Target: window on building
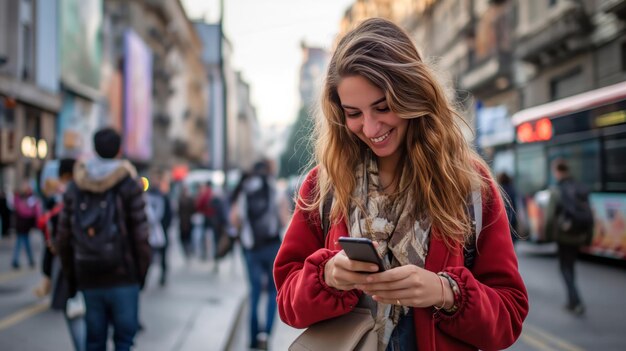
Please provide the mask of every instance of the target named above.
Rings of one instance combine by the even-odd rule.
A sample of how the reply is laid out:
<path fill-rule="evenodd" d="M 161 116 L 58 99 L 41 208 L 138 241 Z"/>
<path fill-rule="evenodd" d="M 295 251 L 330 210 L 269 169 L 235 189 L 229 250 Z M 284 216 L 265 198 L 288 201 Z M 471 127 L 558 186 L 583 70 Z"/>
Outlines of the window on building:
<path fill-rule="evenodd" d="M 584 80 L 582 68 L 578 66 L 573 69 L 561 75 L 554 77 L 550 82 L 550 94 L 551 100 L 555 100 L 574 95 L 585 91 L 586 84 Z"/>
<path fill-rule="evenodd" d="M 23 44 L 22 57 L 23 61 L 22 74 L 22 80 L 28 80 L 32 75 L 32 67 L 31 62 L 32 56 L 31 51 L 32 35 L 32 31 L 29 24 L 24 24 L 22 29 L 23 33 Z"/>
<path fill-rule="evenodd" d="M 20 11 L 20 26 L 22 43 L 21 44 L 21 69 L 20 71 L 22 80 L 30 80 L 33 76 L 34 59 L 33 55 L 34 35 L 32 18 L 33 18 L 32 12 L 33 8 L 30 0 L 22 0 Z"/>

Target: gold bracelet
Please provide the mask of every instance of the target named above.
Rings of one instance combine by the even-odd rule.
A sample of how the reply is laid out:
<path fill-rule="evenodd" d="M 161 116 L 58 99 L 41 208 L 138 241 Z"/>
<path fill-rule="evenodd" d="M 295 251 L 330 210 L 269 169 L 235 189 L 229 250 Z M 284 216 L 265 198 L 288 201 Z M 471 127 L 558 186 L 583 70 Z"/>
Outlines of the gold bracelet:
<path fill-rule="evenodd" d="M 445 307 L 446 302 L 445 299 L 444 285 L 443 281 L 440 276 L 437 276 L 438 280 L 440 281 L 441 289 L 441 296 L 442 302 L 441 306 L 439 306 L 433 305 L 434 309 L 438 311 Z"/>
<path fill-rule="evenodd" d="M 448 280 L 449 283 L 453 293 L 453 306 L 448 309 L 443 309 L 445 313 L 451 314 L 457 311 L 459 307 L 457 303 L 460 299 L 461 292 L 457 282 L 447 273 L 445 272 L 440 272 L 439 271 L 438 276 L 442 277 Z"/>

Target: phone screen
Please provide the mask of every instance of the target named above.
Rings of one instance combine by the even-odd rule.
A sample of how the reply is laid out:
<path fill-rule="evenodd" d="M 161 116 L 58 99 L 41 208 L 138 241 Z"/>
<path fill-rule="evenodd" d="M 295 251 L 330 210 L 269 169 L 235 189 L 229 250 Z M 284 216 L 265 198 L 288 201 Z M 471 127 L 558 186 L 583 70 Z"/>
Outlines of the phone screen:
<path fill-rule="evenodd" d="M 340 237 L 338 241 L 348 257 L 352 260 L 367 262 L 376 264 L 379 268 L 379 272 L 385 271 L 384 265 L 373 244 L 372 241 L 366 238 Z"/>

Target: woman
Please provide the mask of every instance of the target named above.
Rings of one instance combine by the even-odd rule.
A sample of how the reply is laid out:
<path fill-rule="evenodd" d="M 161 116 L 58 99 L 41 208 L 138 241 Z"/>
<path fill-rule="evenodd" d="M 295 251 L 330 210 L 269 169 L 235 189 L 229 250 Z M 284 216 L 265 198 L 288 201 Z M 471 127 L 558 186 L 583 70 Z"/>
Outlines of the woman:
<path fill-rule="evenodd" d="M 486 166 L 464 139 L 457 123 L 462 120 L 451 106 L 406 33 L 394 24 L 382 19 L 369 19 L 346 35 L 339 43 L 330 62 L 321 98 L 323 117 L 318 120 L 316 146 L 317 167 L 310 172 L 301 188 L 296 209 L 275 262 L 274 273 L 277 286 L 279 315 L 287 324 L 299 328 L 347 313 L 362 300 L 373 299 L 379 350 L 454 350 L 503 349 L 513 344 L 519 335 L 528 310 L 527 294 L 518 269 L 502 199 Z M 349 260 L 336 241 L 341 236 L 364 237 L 374 240 L 387 270 L 381 273 L 362 273 L 378 271 L 372 264 Z M 476 256 L 471 269 L 464 265 L 463 245 L 473 234 L 470 206 L 472 191 L 481 191 L 482 229 L 476 239 Z M 331 225 L 326 236 L 321 229 L 320 207 L 328 196 L 333 198 L 330 216 Z"/>
<path fill-rule="evenodd" d="M 36 219 L 41 211 L 39 200 L 34 193 L 29 180 L 23 180 L 19 192 L 15 192 L 14 199 L 15 216 L 14 220 L 17 237 L 13 253 L 12 266 L 15 270 L 20 268 L 20 259 L 21 247 L 24 246 L 30 267 L 34 269 L 35 263 L 31 247 L 29 233 L 36 225 Z"/>
<path fill-rule="evenodd" d="M 191 235 L 193 226 L 192 221 L 192 217 L 195 212 L 195 201 L 190 193 L 187 185 L 183 184 L 178 204 L 179 226 L 179 236 L 186 261 L 190 259 L 192 251 Z"/>

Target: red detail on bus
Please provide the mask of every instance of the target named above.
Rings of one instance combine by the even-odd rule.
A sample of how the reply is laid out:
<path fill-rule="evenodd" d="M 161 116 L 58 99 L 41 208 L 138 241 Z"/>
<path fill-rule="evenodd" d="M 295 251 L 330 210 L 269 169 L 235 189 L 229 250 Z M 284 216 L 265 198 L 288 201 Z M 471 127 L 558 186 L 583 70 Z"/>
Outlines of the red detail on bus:
<path fill-rule="evenodd" d="M 520 125 L 517 129 L 517 140 L 522 143 L 528 143 L 533 142 L 546 141 L 551 139 L 553 135 L 552 125 L 549 118 L 543 118 L 535 122 L 526 122 Z"/>
<path fill-rule="evenodd" d="M 534 141 L 534 135 L 533 137 L 534 132 L 531 123 L 527 122 L 519 126 L 517 132 L 517 137 L 519 141 L 525 143 Z"/>
<path fill-rule="evenodd" d="M 551 139 L 553 134 L 551 121 L 547 118 L 543 118 L 536 122 L 535 129 L 538 141 L 546 141 Z"/>

